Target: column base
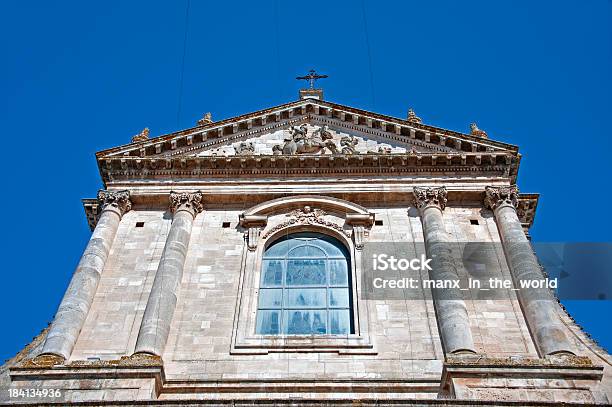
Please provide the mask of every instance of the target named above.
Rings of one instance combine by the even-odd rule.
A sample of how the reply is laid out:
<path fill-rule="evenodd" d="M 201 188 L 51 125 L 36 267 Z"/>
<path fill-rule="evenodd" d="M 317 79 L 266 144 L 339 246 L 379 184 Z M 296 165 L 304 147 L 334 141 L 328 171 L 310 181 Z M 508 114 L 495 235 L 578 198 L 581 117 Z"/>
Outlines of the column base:
<path fill-rule="evenodd" d="M 460 399 L 501 400 L 531 402 L 560 402 L 609 403 L 605 394 L 597 389 L 603 377 L 603 366 L 593 365 L 589 358 L 575 356 L 556 360 L 544 359 L 510 358 L 488 358 L 481 356 L 477 358 L 463 358 L 451 357 L 444 363 L 439 398 Z M 576 386 L 576 381 L 580 381 L 581 386 Z"/>

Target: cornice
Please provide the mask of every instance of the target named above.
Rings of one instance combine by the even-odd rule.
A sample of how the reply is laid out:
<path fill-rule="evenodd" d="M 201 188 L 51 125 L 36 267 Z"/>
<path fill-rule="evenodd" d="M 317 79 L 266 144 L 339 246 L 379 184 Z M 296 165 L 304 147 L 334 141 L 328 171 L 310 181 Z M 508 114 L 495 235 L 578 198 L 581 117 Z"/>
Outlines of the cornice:
<path fill-rule="evenodd" d="M 367 111 L 326 101 L 309 99 L 296 101 L 224 120 L 194 127 L 143 141 L 124 145 L 98 152 L 95 156 L 99 159 L 117 155 L 146 157 L 156 155 L 173 155 L 185 148 L 190 151 L 190 146 L 219 144 L 213 141 L 224 142 L 240 138 L 239 133 L 247 133 L 272 127 L 280 122 L 298 119 L 306 116 L 333 119 L 366 129 L 368 128 L 378 130 L 388 136 L 395 135 L 411 139 L 453 148 L 459 151 L 471 152 L 482 151 L 501 151 L 517 154 L 519 150 L 516 146 L 468 134 L 453 131 Z"/>
<path fill-rule="evenodd" d="M 410 174 L 445 173 L 462 176 L 476 175 L 474 176 L 491 175 L 506 177 L 513 181 L 516 177 L 520 158 L 507 153 L 425 153 L 337 155 L 283 155 L 211 157 L 183 157 L 163 158 L 113 157 L 101 159 L 99 163 L 101 176 L 105 183 L 120 180 L 162 180 L 182 178 L 200 179 L 238 177 L 249 178 L 277 178 L 310 176 L 317 177 L 376 175 L 399 175 Z"/>
<path fill-rule="evenodd" d="M 535 193 L 521 193 L 518 197 L 517 215 L 522 224 L 522 225 L 525 230 L 529 230 L 533 224 L 534 220 L 539 199 L 539 194 Z"/>

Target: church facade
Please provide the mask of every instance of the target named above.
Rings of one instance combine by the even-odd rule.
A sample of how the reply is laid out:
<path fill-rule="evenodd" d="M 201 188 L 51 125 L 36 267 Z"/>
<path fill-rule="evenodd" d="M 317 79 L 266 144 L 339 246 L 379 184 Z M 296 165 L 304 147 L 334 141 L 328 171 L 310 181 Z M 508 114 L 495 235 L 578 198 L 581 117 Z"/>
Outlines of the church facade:
<path fill-rule="evenodd" d="M 326 101 L 320 89 L 302 89 L 297 101 L 220 121 L 206 114 L 195 127 L 150 139 L 147 128 L 129 143 L 96 154 L 103 186 L 95 199 L 82 200 L 93 233 L 52 323 L 31 344 L 1 368 L 0 383 L 9 390 L 0 396 L 0 401 L 17 403 L 180 404 L 316 404 L 503 405 L 608 404 L 612 399 L 611 357 L 579 328 L 549 291 L 547 297 L 524 290 L 511 290 L 506 297 L 483 301 L 471 292 L 451 296 L 453 289 L 432 291 L 412 299 L 367 295 L 364 252 L 373 243 L 411 246 L 432 262 L 422 276 L 438 280 L 467 277 L 460 257 L 446 246 L 458 242 L 491 243 L 496 276 L 512 280 L 543 275 L 530 245 L 528 231 L 534 219 L 539 195 L 520 193 L 515 185 L 521 157 L 516 146 L 493 140 L 474 124 L 468 134 L 426 125 L 411 109 L 404 120 Z"/>

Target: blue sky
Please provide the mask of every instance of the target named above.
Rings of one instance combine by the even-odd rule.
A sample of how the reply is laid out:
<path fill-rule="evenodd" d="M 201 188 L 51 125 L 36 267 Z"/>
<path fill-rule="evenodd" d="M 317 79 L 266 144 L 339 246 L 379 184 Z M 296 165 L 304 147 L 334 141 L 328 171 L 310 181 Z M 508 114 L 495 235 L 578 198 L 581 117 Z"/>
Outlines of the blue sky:
<path fill-rule="evenodd" d="M 519 145 L 523 156 L 519 178 L 521 191 L 542 193 L 532 237 L 539 241 L 610 241 L 610 133 L 612 46 L 611 1 L 530 1 L 418 2 L 414 1 L 266 2 L 208 2 L 191 0 L 185 51 L 186 2 L 31 2 L 5 1 L 0 4 L 1 95 L 0 119 L 4 149 L 2 199 L 3 226 L 2 321 L 4 335 L 0 335 L 0 361 L 15 354 L 51 320 L 90 234 L 79 199 L 93 196 L 101 185 L 94 157 L 95 151 L 126 143 L 145 126 L 154 136 L 193 125 L 206 110 L 219 119 L 294 100 L 300 85 L 294 78 L 313 67 L 331 77 L 320 82 L 329 100 L 404 118 L 409 105 L 428 124 L 465 132 L 473 120 L 494 139 Z M 567 303 L 572 314 L 602 345 L 612 349 L 611 301 Z M 182 93 L 179 84 L 184 60 Z"/>

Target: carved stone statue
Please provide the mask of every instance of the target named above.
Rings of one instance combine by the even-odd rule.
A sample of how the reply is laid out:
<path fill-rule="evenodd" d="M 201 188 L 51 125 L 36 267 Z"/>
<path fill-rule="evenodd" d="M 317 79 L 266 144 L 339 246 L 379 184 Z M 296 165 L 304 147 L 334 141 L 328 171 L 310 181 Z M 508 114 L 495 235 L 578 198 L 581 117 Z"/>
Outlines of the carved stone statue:
<path fill-rule="evenodd" d="M 252 142 L 242 142 L 240 143 L 236 144 L 235 143 L 234 148 L 236 152 L 236 155 L 253 155 L 255 151 L 255 147 Z"/>
<path fill-rule="evenodd" d="M 212 115 L 210 112 L 206 112 L 203 117 L 203 118 L 197 121 L 198 125 L 205 125 L 210 124 L 214 121 L 212 119 Z"/>
<path fill-rule="evenodd" d="M 351 136 L 343 136 L 340 140 L 341 152 L 344 154 L 350 155 L 358 153 L 355 147 L 358 143 L 357 139 Z"/>
<path fill-rule="evenodd" d="M 486 132 L 478 128 L 477 124 L 475 123 L 471 123 L 470 126 L 471 132 L 470 134 L 475 136 L 483 138 L 488 139 L 488 136 Z"/>
<path fill-rule="evenodd" d="M 422 122 L 421 118 L 417 116 L 412 108 L 409 108 L 407 116 L 407 121 L 413 123 L 418 123 L 418 124 L 422 123 Z"/>
<path fill-rule="evenodd" d="M 145 141 L 149 139 L 149 130 L 148 128 L 144 128 L 140 133 L 132 137 L 132 143 L 143 141 Z"/>
<path fill-rule="evenodd" d="M 327 126 L 308 134 L 308 129 L 305 123 L 298 127 L 292 126 L 290 130 L 290 137 L 285 138 L 283 146 L 278 145 L 273 147 L 274 154 L 292 155 L 295 154 L 318 154 L 322 152 L 327 148 L 333 153 L 337 153 L 337 148 L 332 139 L 333 137 Z"/>

